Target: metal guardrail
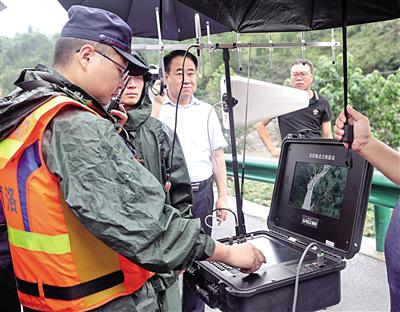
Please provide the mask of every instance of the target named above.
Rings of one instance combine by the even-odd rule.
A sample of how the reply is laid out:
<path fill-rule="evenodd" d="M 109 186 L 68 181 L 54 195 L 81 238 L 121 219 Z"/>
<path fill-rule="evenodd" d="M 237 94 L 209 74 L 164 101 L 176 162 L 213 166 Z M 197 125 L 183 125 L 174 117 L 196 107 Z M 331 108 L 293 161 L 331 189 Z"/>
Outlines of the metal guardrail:
<path fill-rule="evenodd" d="M 384 242 L 388 225 L 390 221 L 391 213 L 389 208 L 394 208 L 400 196 L 400 187 L 395 184 L 386 178 L 382 173 L 375 169 L 373 175 L 371 191 L 369 197 L 369 203 L 374 204 L 376 241 L 376 248 L 379 252 L 384 250 Z M 245 163 L 245 178 L 251 180 L 269 183 L 275 183 L 276 174 L 278 166 L 278 160 L 273 159 L 269 160 L 255 157 L 251 157 L 247 156 Z M 228 176 L 233 176 L 232 167 L 232 160 L 230 155 L 225 155 Z M 239 169 L 242 165 L 242 161 L 238 159 L 239 165 Z"/>

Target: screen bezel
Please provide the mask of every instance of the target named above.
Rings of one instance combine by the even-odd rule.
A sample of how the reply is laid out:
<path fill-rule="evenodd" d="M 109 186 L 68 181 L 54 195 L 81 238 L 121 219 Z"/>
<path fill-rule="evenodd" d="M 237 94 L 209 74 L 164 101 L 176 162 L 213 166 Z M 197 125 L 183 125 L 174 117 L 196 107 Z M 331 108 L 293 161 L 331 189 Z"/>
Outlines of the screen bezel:
<path fill-rule="evenodd" d="M 364 223 L 368 194 L 365 190 L 366 186 L 370 185 L 372 173 L 368 170 L 368 163 L 357 154 L 353 153 L 353 166 L 348 171 L 340 218 L 337 219 L 301 209 L 297 209 L 289 205 L 289 199 L 294 176 L 295 167 L 297 162 L 328 164 L 336 166 L 346 166 L 347 150 L 341 143 L 333 140 L 302 140 L 298 141 L 292 139 L 284 141 L 272 200 L 270 213 L 268 219 L 268 227 L 272 230 L 295 237 L 304 238 L 308 241 L 318 241 L 334 249 L 340 250 L 344 254 L 350 254 L 352 249 L 359 249 L 358 242 L 361 241 L 361 236 L 359 223 Z M 318 219 L 318 224 L 316 228 L 304 224 L 303 219 L 309 217 Z M 312 153 L 318 157 L 310 157 Z M 328 159 L 330 154 L 334 156 Z"/>

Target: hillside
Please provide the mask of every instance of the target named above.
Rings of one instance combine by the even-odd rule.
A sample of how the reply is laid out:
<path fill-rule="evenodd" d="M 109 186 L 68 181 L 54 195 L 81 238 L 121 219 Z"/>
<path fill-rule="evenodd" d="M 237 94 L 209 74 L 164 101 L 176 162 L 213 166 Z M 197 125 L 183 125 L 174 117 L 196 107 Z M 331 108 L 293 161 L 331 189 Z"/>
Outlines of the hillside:
<path fill-rule="evenodd" d="M 391 21 L 353 26 L 348 28 L 349 80 L 349 101 L 357 108 L 369 116 L 378 136 L 393 147 L 400 147 L 400 130 L 397 124 L 400 119 L 400 78 L 398 73 L 400 66 L 400 19 Z M 14 38 L 0 37 L 0 94 L 6 95 L 13 90 L 13 82 L 22 68 L 32 67 L 39 63 L 51 65 L 52 51 L 57 35 L 49 37 L 39 33 L 31 33 L 17 34 Z M 272 57 L 272 65 L 269 60 L 269 49 L 252 49 L 249 61 L 249 49 L 243 49 L 240 55 L 244 70 L 239 71 L 239 56 L 236 50 L 231 51 L 231 73 L 246 76 L 250 67 L 250 77 L 279 84 L 284 84 L 289 75 L 289 68 L 292 61 L 301 57 L 301 48 L 279 49 L 275 47 Z M 315 64 L 314 87 L 330 101 L 335 117 L 342 108 L 342 63 L 340 54 L 342 51 L 341 47 L 336 49 L 336 63 L 332 65 L 330 48 L 307 48 L 304 55 Z M 214 51 L 211 64 L 208 51 L 204 51 L 204 77 L 199 77 L 197 96 L 210 103 L 216 103 L 220 100 L 219 82 L 224 72 L 221 51 Z M 331 30 L 306 32 L 305 37 L 306 41 L 331 41 Z M 273 42 L 300 42 L 300 33 L 273 33 L 272 38 Z M 246 43 L 255 43 L 268 42 L 270 34 L 241 34 L 241 42 Z M 212 43 L 227 43 L 236 41 L 236 35 L 232 33 L 212 35 Z M 250 131 L 249 136 L 254 138 L 248 148 L 258 151 L 263 148 L 256 136 Z M 158 65 L 159 59 L 158 52 L 145 52 L 149 62 Z M 134 43 L 158 43 L 154 40 L 134 38 Z M 335 40 L 341 42 L 341 29 L 335 29 Z M 279 136 L 274 136 L 275 140 L 280 141 Z"/>

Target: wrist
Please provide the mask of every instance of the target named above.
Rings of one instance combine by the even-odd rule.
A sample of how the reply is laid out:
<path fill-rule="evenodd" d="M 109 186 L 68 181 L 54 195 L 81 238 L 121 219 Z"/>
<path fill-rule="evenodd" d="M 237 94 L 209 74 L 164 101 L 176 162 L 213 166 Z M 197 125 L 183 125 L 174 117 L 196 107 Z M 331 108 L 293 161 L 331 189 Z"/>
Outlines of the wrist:
<path fill-rule="evenodd" d="M 373 136 L 372 136 L 365 140 L 365 141 L 362 145 L 361 143 L 358 153 L 364 158 L 368 158 L 365 156 L 368 156 L 371 151 L 375 149 L 375 148 L 379 143 L 379 141 Z"/>
<path fill-rule="evenodd" d="M 215 204 L 215 207 L 216 209 L 221 208 L 228 208 L 228 206 L 227 199 L 225 198 L 218 198 L 218 199 Z"/>
<path fill-rule="evenodd" d="M 223 193 L 225 194 L 219 194 L 217 200 L 219 202 L 226 202 L 227 200 L 227 194 Z"/>
<path fill-rule="evenodd" d="M 230 250 L 229 246 L 227 246 L 217 241 L 215 243 L 215 249 L 213 254 L 208 260 L 216 261 L 220 261 L 224 262 L 229 258 Z"/>

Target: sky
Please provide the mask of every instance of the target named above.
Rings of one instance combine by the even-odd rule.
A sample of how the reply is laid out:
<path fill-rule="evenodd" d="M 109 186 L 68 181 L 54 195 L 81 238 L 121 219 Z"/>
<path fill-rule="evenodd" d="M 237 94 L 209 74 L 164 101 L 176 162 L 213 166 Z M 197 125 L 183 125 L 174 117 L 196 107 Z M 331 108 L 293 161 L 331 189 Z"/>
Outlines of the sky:
<path fill-rule="evenodd" d="M 17 33 L 24 33 L 28 32 L 29 26 L 32 26 L 32 30 L 40 32 L 48 35 L 52 35 L 60 32 L 63 26 L 68 19 L 67 13 L 57 0 L 0 0 L 7 8 L 1 11 L 0 12 L 0 35 L 9 37 L 13 37 Z"/>

